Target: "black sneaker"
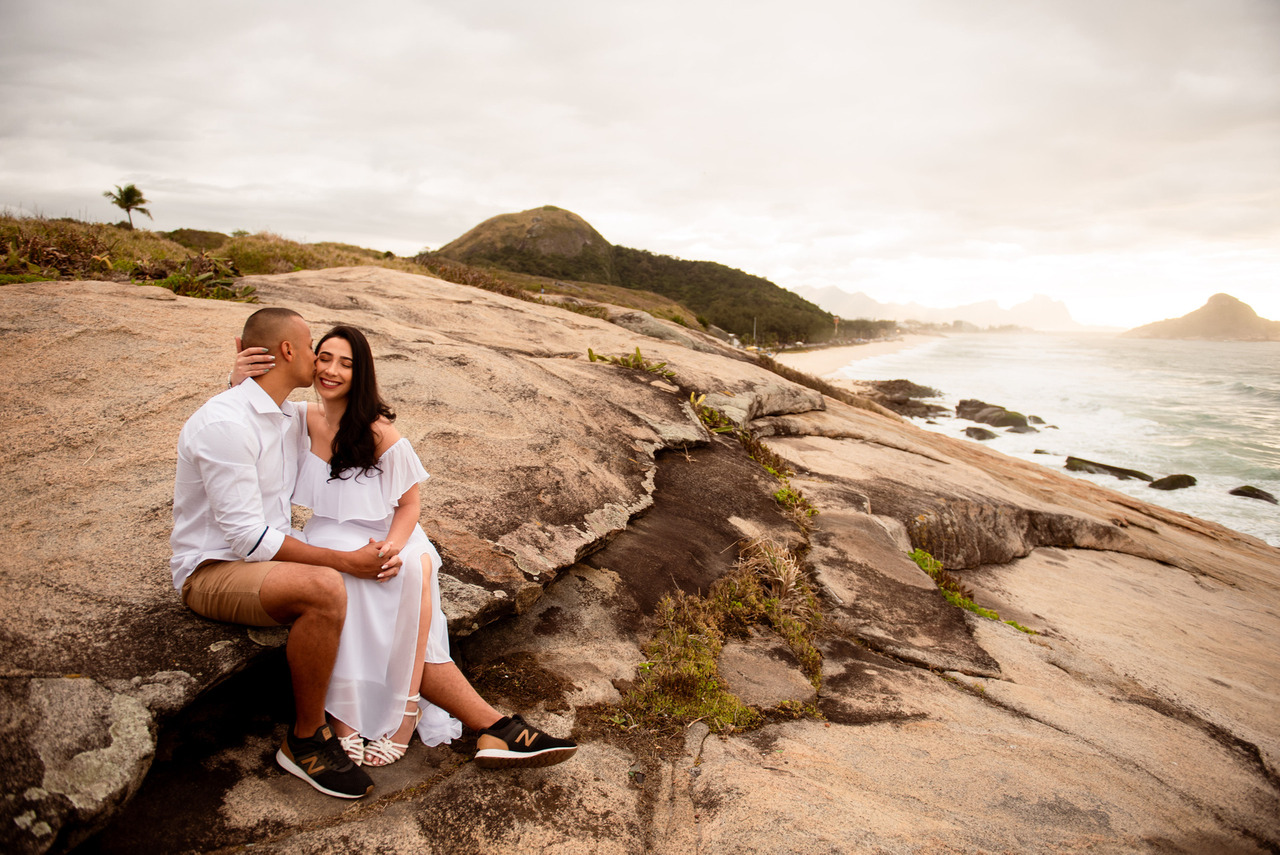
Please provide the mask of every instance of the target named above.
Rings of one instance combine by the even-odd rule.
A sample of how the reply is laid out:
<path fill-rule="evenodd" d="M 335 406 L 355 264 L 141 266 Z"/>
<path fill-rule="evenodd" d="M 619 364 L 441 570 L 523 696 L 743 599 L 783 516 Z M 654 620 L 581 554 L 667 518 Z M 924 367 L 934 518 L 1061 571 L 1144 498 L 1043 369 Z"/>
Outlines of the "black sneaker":
<path fill-rule="evenodd" d="M 476 765 L 485 769 L 516 767 L 539 767 L 553 765 L 569 759 L 577 750 L 577 745 L 573 741 L 554 738 L 524 722 L 521 716 L 516 715 L 500 720 L 480 734 L 477 743 Z"/>
<path fill-rule="evenodd" d="M 333 733 L 328 724 L 321 726 L 310 739 L 296 737 L 291 726 L 275 758 L 282 768 L 305 781 L 321 792 L 339 798 L 357 799 L 366 795 L 373 789 L 373 783 L 369 776 L 352 762 Z"/>

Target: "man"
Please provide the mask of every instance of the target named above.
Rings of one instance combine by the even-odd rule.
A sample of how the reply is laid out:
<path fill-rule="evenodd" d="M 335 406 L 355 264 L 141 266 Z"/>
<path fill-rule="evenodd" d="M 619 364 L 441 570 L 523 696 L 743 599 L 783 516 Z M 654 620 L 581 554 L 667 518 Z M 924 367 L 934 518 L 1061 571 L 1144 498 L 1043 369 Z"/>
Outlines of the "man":
<path fill-rule="evenodd" d="M 263 347 L 274 359 L 274 370 L 212 398 L 188 420 L 179 436 L 171 562 L 174 584 L 191 610 L 212 619 L 256 626 L 292 625 L 286 647 L 297 716 L 276 756 L 281 766 L 327 795 L 355 799 L 370 793 L 373 784 L 366 773 L 350 761 L 325 719 L 324 701 L 345 615 L 346 597 L 341 572 L 369 579 L 395 575 L 398 560 L 383 563 L 372 544 L 350 553 L 318 548 L 291 536 L 291 499 L 304 432 L 300 414 L 286 399 L 294 389 L 311 385 L 316 370 L 310 329 L 300 314 L 284 308 L 265 308 L 251 315 L 241 334 L 246 347 Z"/>

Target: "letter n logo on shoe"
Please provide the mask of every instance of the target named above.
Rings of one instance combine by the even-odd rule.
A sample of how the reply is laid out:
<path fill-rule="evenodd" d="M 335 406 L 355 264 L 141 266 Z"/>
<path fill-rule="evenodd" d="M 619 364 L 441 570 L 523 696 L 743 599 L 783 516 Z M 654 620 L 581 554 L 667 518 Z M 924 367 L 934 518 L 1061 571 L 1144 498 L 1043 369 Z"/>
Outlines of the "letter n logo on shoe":
<path fill-rule="evenodd" d="M 307 774 L 313 777 L 320 772 L 324 771 L 326 767 L 322 762 L 319 754 L 314 754 L 309 757 L 302 759 L 302 763 L 306 768 Z"/>
<path fill-rule="evenodd" d="M 514 740 L 516 744 L 523 742 L 527 747 L 532 748 L 536 739 L 536 734 L 525 728 Z"/>

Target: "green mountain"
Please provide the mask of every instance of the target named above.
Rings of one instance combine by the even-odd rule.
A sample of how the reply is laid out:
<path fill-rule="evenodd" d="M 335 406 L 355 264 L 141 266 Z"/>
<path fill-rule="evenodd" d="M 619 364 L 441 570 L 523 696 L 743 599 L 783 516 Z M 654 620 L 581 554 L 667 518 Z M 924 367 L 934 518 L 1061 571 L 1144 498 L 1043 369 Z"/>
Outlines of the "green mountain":
<path fill-rule="evenodd" d="M 1125 332 L 1123 336 L 1132 338 L 1237 341 L 1280 340 L 1280 321 L 1273 321 L 1262 318 L 1248 305 L 1229 295 L 1221 293 L 1212 296 L 1203 307 L 1179 318 L 1165 320 L 1145 325 Z"/>
<path fill-rule="evenodd" d="M 714 262 L 685 260 L 610 244 L 580 216 L 553 206 L 546 207 L 492 217 L 438 250 L 438 255 L 471 265 L 486 265 L 527 274 L 615 285 L 634 290 L 650 291 L 680 302 L 698 314 L 700 320 L 750 339 L 754 332 L 760 342 L 823 341 L 834 333 L 834 317 L 814 304 L 768 280 Z"/>

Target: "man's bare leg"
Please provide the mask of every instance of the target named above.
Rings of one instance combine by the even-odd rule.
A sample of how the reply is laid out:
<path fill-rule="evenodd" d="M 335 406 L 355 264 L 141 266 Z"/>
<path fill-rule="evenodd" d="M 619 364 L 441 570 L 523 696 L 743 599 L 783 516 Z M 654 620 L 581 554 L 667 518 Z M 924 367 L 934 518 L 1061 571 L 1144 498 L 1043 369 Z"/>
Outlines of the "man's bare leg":
<path fill-rule="evenodd" d="M 260 592 L 261 604 L 271 617 L 283 624 L 292 623 L 286 648 L 296 708 L 294 735 L 303 738 L 311 737 L 326 721 L 324 707 L 325 698 L 335 662 L 346 609 L 346 591 L 340 574 L 330 568 L 304 564 L 282 563 L 271 570 L 264 580 Z"/>

